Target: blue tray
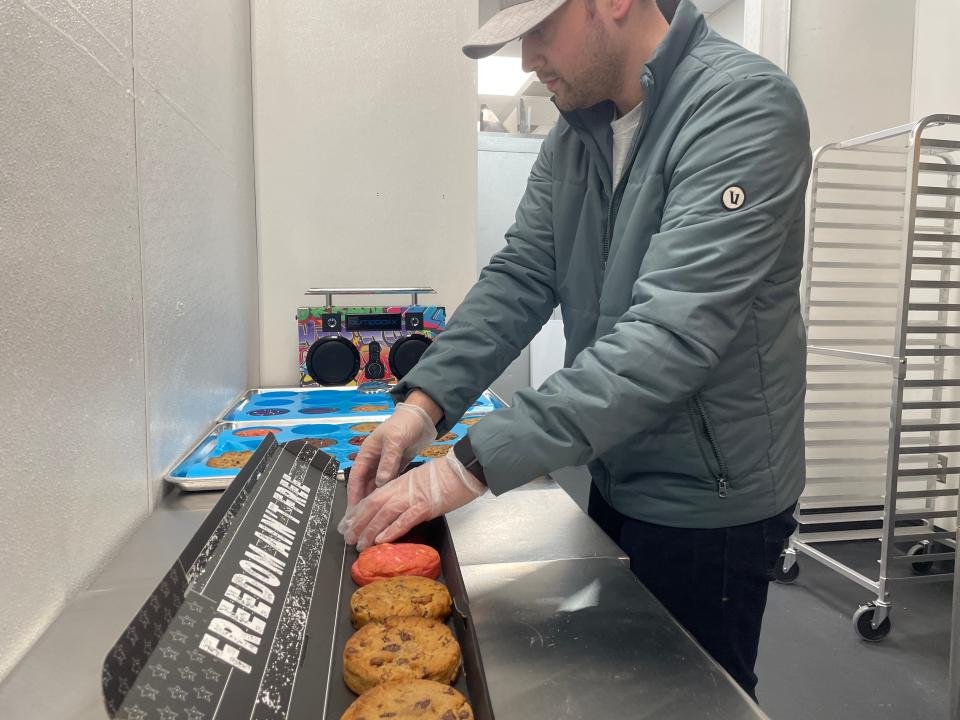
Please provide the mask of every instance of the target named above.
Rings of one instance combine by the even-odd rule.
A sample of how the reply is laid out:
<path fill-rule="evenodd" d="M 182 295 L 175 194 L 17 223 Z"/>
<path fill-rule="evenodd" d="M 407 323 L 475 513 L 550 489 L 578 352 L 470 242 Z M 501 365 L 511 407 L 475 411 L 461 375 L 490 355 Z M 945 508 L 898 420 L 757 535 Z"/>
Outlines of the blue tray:
<path fill-rule="evenodd" d="M 365 419 L 382 419 L 392 413 L 394 405 L 390 396 L 384 392 L 369 393 L 354 387 L 339 388 L 269 388 L 250 390 L 231 408 L 221 418 L 221 422 L 268 424 L 312 423 L 317 422 L 338 422 Z M 486 391 L 468 411 L 467 415 L 486 413 L 506 405 L 490 391 Z"/>
<path fill-rule="evenodd" d="M 208 461 L 229 452 L 253 452 L 262 441 L 265 434 L 274 434 L 278 442 L 309 439 L 323 443 L 323 451 L 338 458 L 341 469 L 350 467 L 362 441 L 378 422 L 361 421 L 348 423 L 313 423 L 293 425 L 230 423 L 220 423 L 165 477 L 168 481 L 188 490 L 223 489 L 239 473 L 241 468 L 217 468 L 208 466 Z M 465 418 L 433 445 L 450 447 L 467 432 L 468 426 L 482 417 Z M 421 456 L 416 461 L 425 461 L 430 458 Z"/>

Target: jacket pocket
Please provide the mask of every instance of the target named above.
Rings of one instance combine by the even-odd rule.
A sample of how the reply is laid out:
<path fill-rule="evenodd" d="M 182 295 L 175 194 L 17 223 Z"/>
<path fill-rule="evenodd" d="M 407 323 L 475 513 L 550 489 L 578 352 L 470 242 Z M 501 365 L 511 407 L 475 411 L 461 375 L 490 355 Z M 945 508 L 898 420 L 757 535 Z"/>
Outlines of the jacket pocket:
<path fill-rule="evenodd" d="M 715 480 L 718 494 L 721 498 L 727 497 L 729 486 L 729 473 L 724 456 L 720 448 L 715 428 L 701 397 L 697 393 L 690 402 L 690 413 L 694 431 L 694 436 L 703 461 L 709 475 Z"/>

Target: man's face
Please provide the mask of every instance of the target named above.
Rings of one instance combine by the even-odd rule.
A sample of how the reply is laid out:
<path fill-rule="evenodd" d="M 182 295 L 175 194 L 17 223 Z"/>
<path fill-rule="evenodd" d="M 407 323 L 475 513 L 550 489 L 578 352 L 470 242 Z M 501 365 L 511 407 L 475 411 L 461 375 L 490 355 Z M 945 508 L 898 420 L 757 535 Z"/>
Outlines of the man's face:
<path fill-rule="evenodd" d="M 586 108 L 612 97 L 622 85 L 624 69 L 622 53 L 615 48 L 604 25 L 601 10 L 592 0 L 569 0 L 563 6 L 539 25 L 522 37 L 523 70 L 527 72 L 536 72 L 539 78 L 554 95 L 557 107 L 564 111 Z"/>

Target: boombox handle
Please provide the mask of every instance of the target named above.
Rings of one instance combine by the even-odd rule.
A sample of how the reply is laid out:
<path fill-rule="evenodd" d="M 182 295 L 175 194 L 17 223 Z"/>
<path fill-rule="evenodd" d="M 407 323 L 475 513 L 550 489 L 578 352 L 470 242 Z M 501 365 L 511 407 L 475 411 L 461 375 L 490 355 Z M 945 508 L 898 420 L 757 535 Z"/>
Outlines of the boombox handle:
<path fill-rule="evenodd" d="M 336 288 L 332 289 L 320 288 L 311 288 L 306 291 L 305 295 L 325 295 L 325 306 L 333 306 L 333 295 L 410 295 L 412 299 L 412 305 L 419 305 L 418 296 L 422 294 L 436 294 L 436 290 L 430 287 L 413 287 L 409 288 Z"/>

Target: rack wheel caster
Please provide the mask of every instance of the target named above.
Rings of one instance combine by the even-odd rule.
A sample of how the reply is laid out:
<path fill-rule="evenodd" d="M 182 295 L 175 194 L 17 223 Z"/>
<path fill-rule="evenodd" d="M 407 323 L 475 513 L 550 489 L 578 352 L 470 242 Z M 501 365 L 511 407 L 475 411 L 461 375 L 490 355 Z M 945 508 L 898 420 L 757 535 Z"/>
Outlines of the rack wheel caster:
<path fill-rule="evenodd" d="M 907 551 L 907 556 L 918 556 L 930 553 L 932 549 L 928 540 L 914 545 Z M 933 569 L 933 563 L 920 561 L 912 563 L 912 570 L 915 575 L 926 575 Z"/>
<path fill-rule="evenodd" d="M 784 565 L 786 558 L 786 554 L 781 554 L 775 566 L 775 580 L 782 584 L 792 584 L 798 578 L 800 571 L 799 563 L 795 558 L 793 563 L 788 569 L 784 570 Z"/>
<path fill-rule="evenodd" d="M 889 634 L 891 627 L 889 616 L 884 618 L 878 626 L 874 627 L 873 622 L 877 609 L 875 603 L 870 603 L 866 605 L 860 606 L 853 616 L 853 620 L 856 633 L 863 639 L 870 642 L 880 642 Z"/>

